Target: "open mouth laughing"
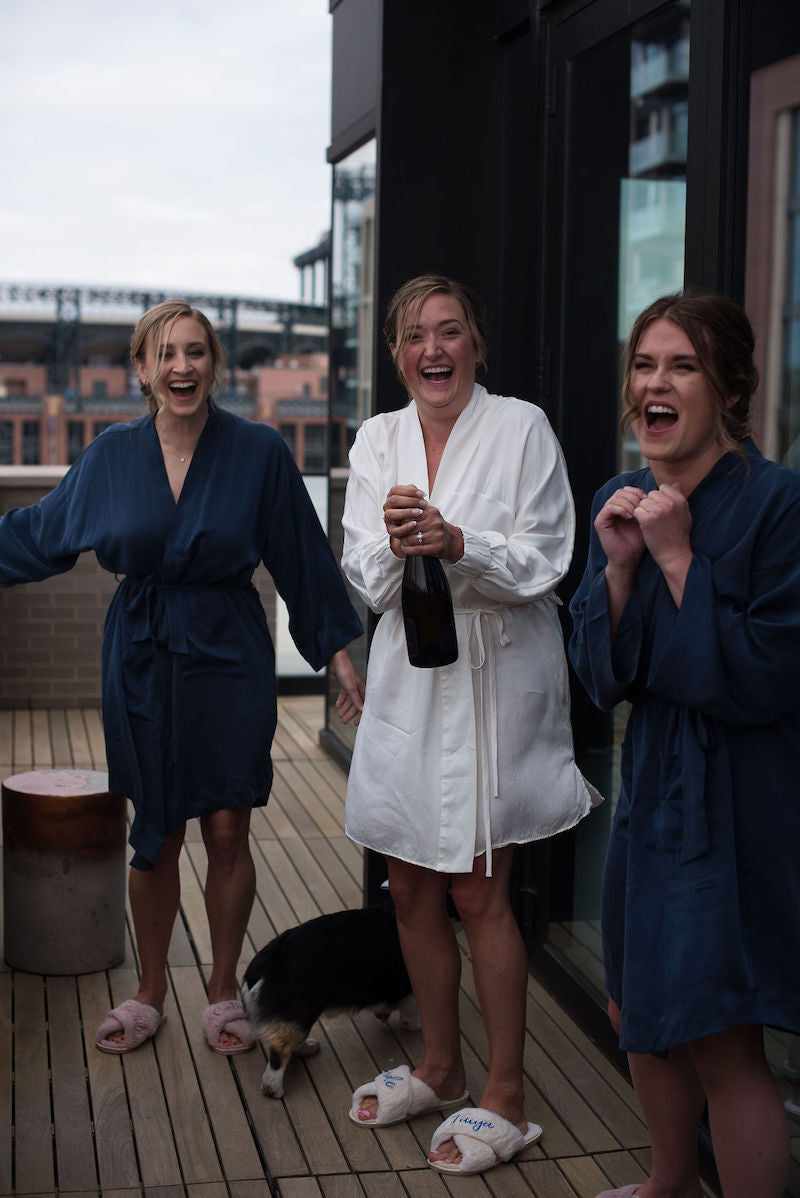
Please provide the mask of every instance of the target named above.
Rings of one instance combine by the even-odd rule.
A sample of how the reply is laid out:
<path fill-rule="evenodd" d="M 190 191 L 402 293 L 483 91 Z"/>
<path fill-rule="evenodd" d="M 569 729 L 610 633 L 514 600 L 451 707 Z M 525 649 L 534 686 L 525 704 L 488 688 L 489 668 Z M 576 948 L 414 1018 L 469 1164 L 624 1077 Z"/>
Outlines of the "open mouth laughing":
<path fill-rule="evenodd" d="M 678 411 L 670 405 L 662 403 L 647 403 L 644 408 L 644 416 L 645 426 L 648 432 L 655 432 L 664 431 L 674 426 L 678 420 Z"/>
<path fill-rule="evenodd" d="M 196 381 L 188 381 L 184 382 L 174 382 L 168 385 L 170 392 L 176 397 L 181 399 L 193 397 L 197 390 L 198 385 Z"/>
<path fill-rule="evenodd" d="M 425 367 L 420 371 L 424 379 L 429 382 L 438 382 L 445 381 L 452 377 L 453 373 L 453 369 L 448 366 L 437 366 L 433 367 Z"/>

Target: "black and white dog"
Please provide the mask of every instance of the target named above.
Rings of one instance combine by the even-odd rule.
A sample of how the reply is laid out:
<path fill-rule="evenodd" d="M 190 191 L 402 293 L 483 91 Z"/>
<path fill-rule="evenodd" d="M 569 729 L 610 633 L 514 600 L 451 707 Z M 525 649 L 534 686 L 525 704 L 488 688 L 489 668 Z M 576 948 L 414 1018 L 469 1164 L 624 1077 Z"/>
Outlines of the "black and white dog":
<path fill-rule="evenodd" d="M 393 907 L 389 904 L 342 911 L 319 917 L 283 932 L 258 952 L 246 970 L 241 992 L 248 1018 L 267 1050 L 268 1064 L 262 1079 L 262 1092 L 278 1099 L 283 1095 L 283 1076 L 292 1053 L 301 1049 L 313 1024 L 323 1014 L 371 1008 L 384 1022 L 397 1007 L 404 1027 L 418 1029 L 419 1023 L 401 950 Z"/>

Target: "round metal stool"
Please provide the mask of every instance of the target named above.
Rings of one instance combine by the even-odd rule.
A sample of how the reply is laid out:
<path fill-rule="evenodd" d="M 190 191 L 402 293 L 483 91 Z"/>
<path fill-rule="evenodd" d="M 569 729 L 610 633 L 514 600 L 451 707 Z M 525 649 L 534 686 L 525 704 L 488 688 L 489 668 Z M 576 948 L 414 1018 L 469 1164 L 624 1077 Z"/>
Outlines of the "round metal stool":
<path fill-rule="evenodd" d="M 4 958 L 11 967 L 34 973 L 60 975 L 94 972 L 117 965 L 124 958 L 126 798 L 109 793 L 107 774 L 93 771 L 38 770 L 7 777 L 2 785 Z"/>

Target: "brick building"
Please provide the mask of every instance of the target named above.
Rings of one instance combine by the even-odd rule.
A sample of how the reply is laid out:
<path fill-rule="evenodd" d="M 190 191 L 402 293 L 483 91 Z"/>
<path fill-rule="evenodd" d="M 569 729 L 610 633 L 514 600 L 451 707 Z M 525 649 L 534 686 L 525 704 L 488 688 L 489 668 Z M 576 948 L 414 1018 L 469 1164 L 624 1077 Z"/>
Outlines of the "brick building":
<path fill-rule="evenodd" d="M 283 434 L 304 474 L 328 471 L 328 399 L 327 308 L 314 303 L 207 296 L 172 296 L 86 288 L 26 287 L 0 283 L 0 465 L 69 465 L 89 442 L 112 423 L 134 419 L 147 409 L 128 359 L 129 339 L 138 317 L 147 307 L 166 298 L 185 298 L 208 314 L 226 348 L 230 368 L 218 402 L 253 420 L 271 424 Z M 331 426 L 337 456 L 346 451 L 344 423 Z"/>

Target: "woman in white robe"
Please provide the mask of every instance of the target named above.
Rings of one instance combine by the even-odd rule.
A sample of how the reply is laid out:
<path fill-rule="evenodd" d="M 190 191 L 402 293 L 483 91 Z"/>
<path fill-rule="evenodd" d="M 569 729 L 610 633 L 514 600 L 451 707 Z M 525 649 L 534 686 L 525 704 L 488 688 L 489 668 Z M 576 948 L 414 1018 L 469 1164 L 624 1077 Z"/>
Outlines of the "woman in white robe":
<path fill-rule="evenodd" d="M 403 950 L 420 1012 L 426 1052 L 418 1069 L 384 1074 L 356 1092 L 350 1117 L 363 1126 L 381 1125 L 460 1101 L 466 1093 L 458 1020 L 459 953 L 446 909 L 448 881 L 468 938 L 490 1051 L 489 1073 L 477 1118 L 469 1108 L 446 1122 L 471 1134 L 436 1133 L 429 1160 L 439 1170 L 469 1172 L 510 1156 L 542 1133 L 524 1115 L 522 1069 L 527 968 L 525 951 L 509 902 L 509 878 L 515 846 L 574 826 L 600 798 L 576 769 L 570 731 L 567 668 L 554 591 L 569 567 L 574 535 L 574 509 L 561 450 L 542 410 L 519 400 L 491 395 L 474 381 L 486 349 L 479 308 L 470 290 L 439 276 L 423 276 L 404 285 L 391 303 L 385 332 L 399 373 L 412 399 L 405 409 L 366 420 L 353 445 L 344 516 L 344 573 L 371 609 L 382 614 L 372 643 L 365 704 L 348 783 L 346 827 L 354 841 L 385 854 Z M 453 598 L 459 650 L 456 663 L 436 669 L 414 669 L 408 661 L 400 603 L 404 559 L 421 553 L 439 558 L 445 567 Z M 490 1145 L 474 1151 L 476 1138 Z"/>

